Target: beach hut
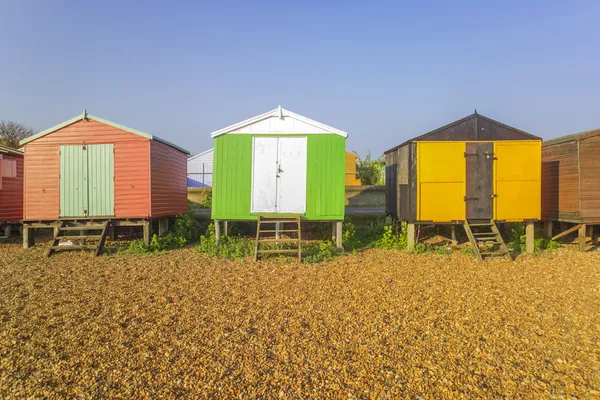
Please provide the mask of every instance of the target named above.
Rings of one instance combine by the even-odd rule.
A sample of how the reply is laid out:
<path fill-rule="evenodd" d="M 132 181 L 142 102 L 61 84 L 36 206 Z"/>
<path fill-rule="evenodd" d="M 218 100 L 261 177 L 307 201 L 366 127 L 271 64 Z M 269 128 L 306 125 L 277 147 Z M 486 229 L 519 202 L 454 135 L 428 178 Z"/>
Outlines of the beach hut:
<path fill-rule="evenodd" d="M 188 187 L 211 187 L 213 178 L 213 159 L 214 149 L 210 149 L 189 158 L 187 163 L 188 183 Z"/>
<path fill-rule="evenodd" d="M 73 230 L 86 239 L 71 247 L 63 245 L 59 248 L 91 248 L 99 253 L 106 235 L 111 233 L 111 229 L 118 226 L 143 226 L 144 240 L 149 241 L 152 221 L 158 220 L 160 234 L 167 231 L 168 217 L 187 212 L 187 184 L 186 171 L 187 151 L 156 136 L 138 131 L 89 114 L 85 111 L 80 115 L 21 141 L 24 148 L 24 247 L 32 245 L 32 229 L 55 227 L 55 238 L 49 253 L 58 249 L 60 242 L 69 243 L 74 240 L 63 240 L 58 237 L 71 237 Z"/>
<path fill-rule="evenodd" d="M 214 140 L 214 168 L 212 212 L 218 239 L 220 232 L 219 221 L 248 221 L 259 220 L 259 230 L 266 225 L 260 223 L 270 219 L 297 223 L 297 230 L 301 221 L 325 221 L 334 223 L 338 246 L 341 246 L 341 226 L 344 218 L 345 156 L 346 133 L 337 129 L 279 107 L 273 110 L 211 133 Z"/>
<path fill-rule="evenodd" d="M 453 226 L 463 225 L 476 255 L 480 260 L 486 256 L 511 258 L 495 223 L 502 222 L 525 222 L 527 227 L 527 252 L 533 252 L 533 222 L 541 218 L 541 138 L 475 113 L 467 117 L 405 142 L 385 152 L 386 178 L 386 212 L 399 220 L 408 222 L 409 247 L 414 246 L 415 239 L 414 235 L 415 225 L 449 224 Z"/>
<path fill-rule="evenodd" d="M 357 161 L 358 157 L 355 153 L 346 152 L 346 165 L 345 186 L 361 186 L 361 180 L 357 176 Z"/>
<path fill-rule="evenodd" d="M 0 145 L 0 229 L 2 229 L 6 237 L 10 236 L 12 226 L 19 224 L 23 217 L 23 151 Z"/>
<path fill-rule="evenodd" d="M 600 163 L 599 159 L 600 151 L 600 128 L 545 141 L 542 148 L 542 216 L 545 226 L 545 233 L 548 237 L 552 237 L 554 222 L 560 222 L 564 230 L 553 238 L 556 239 L 572 232 L 578 231 L 578 241 L 580 250 L 584 252 L 588 236 L 594 239 L 594 225 L 600 225 Z"/>

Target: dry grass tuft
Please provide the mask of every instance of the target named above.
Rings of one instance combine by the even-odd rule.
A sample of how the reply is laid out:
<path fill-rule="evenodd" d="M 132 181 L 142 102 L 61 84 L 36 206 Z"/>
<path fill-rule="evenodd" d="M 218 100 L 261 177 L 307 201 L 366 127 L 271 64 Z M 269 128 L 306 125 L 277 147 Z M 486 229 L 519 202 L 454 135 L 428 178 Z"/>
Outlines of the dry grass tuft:
<path fill-rule="evenodd" d="M 302 265 L 275 260 L 257 263 L 213 259 L 188 248 L 154 256 L 123 255 L 95 258 L 86 253 L 59 254 L 46 260 L 43 246 L 27 251 L 14 244 L 0 245 L 0 398 L 132 398 L 310 398 L 321 397 L 376 398 L 583 398 L 600 396 L 600 251 L 581 254 L 568 247 L 536 257 L 521 257 L 516 262 L 495 261 L 480 263 L 458 252 L 447 255 L 410 255 L 400 251 L 371 250 L 320 264 Z"/>

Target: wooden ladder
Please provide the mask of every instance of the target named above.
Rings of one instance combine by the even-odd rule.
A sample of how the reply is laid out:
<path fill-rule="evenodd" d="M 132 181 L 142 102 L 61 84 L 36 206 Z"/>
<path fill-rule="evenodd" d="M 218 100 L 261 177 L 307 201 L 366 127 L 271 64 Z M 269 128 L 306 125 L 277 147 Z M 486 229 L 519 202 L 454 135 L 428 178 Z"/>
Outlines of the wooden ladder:
<path fill-rule="evenodd" d="M 274 254 L 297 253 L 299 263 L 301 260 L 301 221 L 299 216 L 293 217 L 271 217 L 259 216 L 257 228 L 254 261 L 258 260 L 259 254 L 264 254 L 269 253 Z M 293 243 L 297 245 L 297 248 L 291 249 L 282 249 L 278 248 L 261 249 L 261 244 L 275 244 L 277 248 L 282 243 Z M 289 238 L 283 239 L 277 235 L 281 233 L 286 233 L 287 235 L 296 233 L 298 238 Z M 263 237 L 263 233 L 275 234 L 275 236 Z M 280 230 L 276 229 L 277 224 L 280 224 Z"/>
<path fill-rule="evenodd" d="M 53 241 L 48 251 L 47 256 L 49 257 L 56 252 L 62 250 L 73 250 L 77 249 L 86 250 L 95 250 L 95 256 L 102 254 L 108 230 L 110 226 L 110 220 L 103 223 L 99 223 L 87 225 L 71 226 L 66 226 L 64 221 L 61 223 L 55 233 Z M 88 241 L 94 242 L 90 245 Z M 70 241 L 66 242 L 61 243 L 61 241 Z"/>
<path fill-rule="evenodd" d="M 482 222 L 470 222 L 465 219 L 464 227 L 472 247 L 474 253 L 477 259 L 481 261 L 488 258 L 504 258 L 508 260 L 512 260 L 510 253 L 502 237 L 494 220 Z M 479 246 L 486 246 L 483 248 Z"/>

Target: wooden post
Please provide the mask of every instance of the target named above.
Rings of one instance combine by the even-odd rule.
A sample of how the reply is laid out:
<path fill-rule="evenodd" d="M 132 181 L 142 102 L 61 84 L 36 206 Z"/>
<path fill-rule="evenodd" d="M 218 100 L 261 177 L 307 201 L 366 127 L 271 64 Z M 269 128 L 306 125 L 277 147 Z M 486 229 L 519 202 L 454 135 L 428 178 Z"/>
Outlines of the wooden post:
<path fill-rule="evenodd" d="M 143 239 L 146 244 L 149 244 L 151 240 L 152 229 L 151 222 L 150 220 L 146 221 L 145 220 L 143 227 Z"/>
<path fill-rule="evenodd" d="M 220 229 L 220 222 L 219 220 L 215 220 L 214 222 L 215 230 L 215 244 L 218 245 L 220 244 L 220 238 L 221 234 Z"/>
<path fill-rule="evenodd" d="M 338 221 L 334 224 L 336 224 L 336 246 L 338 251 L 342 251 L 343 250 L 342 241 L 342 229 L 343 221 Z"/>
<path fill-rule="evenodd" d="M 334 243 L 336 240 L 336 222 L 333 222 L 332 225 L 332 227 L 331 239 Z"/>
<path fill-rule="evenodd" d="M 275 235 L 277 240 L 281 239 L 281 224 L 280 222 L 276 222 L 275 225 L 276 234 Z"/>
<path fill-rule="evenodd" d="M 167 234 L 169 229 L 169 224 L 168 217 L 163 217 L 159 218 L 159 236 L 163 236 Z"/>
<path fill-rule="evenodd" d="M 456 235 L 456 227 L 453 223 L 453 225 L 451 225 L 451 245 L 453 246 L 457 246 L 458 244 L 457 238 Z"/>
<path fill-rule="evenodd" d="M 58 234 L 60 230 L 60 227 L 58 226 L 54 226 L 53 230 L 53 234 L 55 238 Z"/>
<path fill-rule="evenodd" d="M 585 252 L 586 248 L 586 237 L 587 225 L 582 223 L 578 231 L 578 239 L 579 249 L 581 252 Z"/>
<path fill-rule="evenodd" d="M 224 236 L 228 236 L 228 221 L 224 221 Z"/>
<path fill-rule="evenodd" d="M 534 253 L 534 223 L 530 221 L 529 221 L 527 222 L 526 223 L 526 253 L 530 255 Z"/>
<path fill-rule="evenodd" d="M 4 235 L 6 238 L 10 238 L 11 237 L 11 233 L 12 227 L 9 223 L 8 225 L 4 226 Z"/>
<path fill-rule="evenodd" d="M 29 226 L 24 225 L 23 228 L 23 234 L 22 232 L 23 238 L 23 248 L 27 249 L 35 245 L 34 230 L 34 229 L 27 227 Z"/>
<path fill-rule="evenodd" d="M 410 253 L 414 250 L 415 244 L 415 224 L 411 223 L 407 223 L 407 249 Z"/>
<path fill-rule="evenodd" d="M 588 240 L 592 242 L 592 244 L 594 244 L 593 231 L 594 226 L 592 225 L 585 225 L 587 226 L 586 233 L 586 242 Z"/>
<path fill-rule="evenodd" d="M 553 221 L 549 220 L 545 220 L 543 224 L 543 230 L 545 238 L 550 239 L 552 238 L 553 228 Z"/>
<path fill-rule="evenodd" d="M 115 239 L 115 227 L 111 225 L 107 227 L 107 237 L 110 239 L 108 240 L 114 241 Z"/>

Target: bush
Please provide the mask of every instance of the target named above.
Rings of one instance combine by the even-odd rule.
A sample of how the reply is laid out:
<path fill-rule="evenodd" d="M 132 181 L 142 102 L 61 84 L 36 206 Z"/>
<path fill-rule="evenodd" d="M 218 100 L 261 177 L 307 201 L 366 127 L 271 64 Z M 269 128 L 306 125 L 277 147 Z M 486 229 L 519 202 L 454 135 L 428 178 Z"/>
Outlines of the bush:
<path fill-rule="evenodd" d="M 236 236 L 226 236 L 222 238 L 219 245 L 215 244 L 214 224 L 212 223 L 208 225 L 205 235 L 200 236 L 200 242 L 196 249 L 198 252 L 208 254 L 208 255 L 231 259 L 240 258 L 244 258 L 252 255 L 254 250 L 253 245 L 250 241 L 244 238 Z"/>
<path fill-rule="evenodd" d="M 525 251 L 526 247 L 526 237 L 524 224 L 517 223 L 519 224 L 507 224 L 506 229 L 507 244 L 511 245 L 514 251 L 519 252 Z M 544 250 L 550 250 L 562 247 L 560 243 L 551 239 L 544 238 L 541 230 L 536 229 L 534 243 L 534 255 Z"/>
<path fill-rule="evenodd" d="M 384 172 L 385 164 L 381 158 L 377 159 L 371 159 L 371 152 L 369 151 L 365 159 L 358 158 L 357 163 L 357 176 L 361 181 L 361 185 L 382 185 L 384 182 Z"/>
<path fill-rule="evenodd" d="M 205 208 L 212 208 L 212 190 L 207 192 L 205 197 L 201 202 L 200 204 Z"/>
<path fill-rule="evenodd" d="M 170 232 L 164 236 L 153 235 L 149 244 L 140 239 L 133 241 L 128 248 L 127 252 L 139 254 L 142 253 L 156 253 L 184 247 L 188 244 L 193 242 L 194 238 L 199 234 L 200 224 L 191 214 L 194 211 L 191 211 L 186 214 L 182 214 L 177 216 Z"/>
<path fill-rule="evenodd" d="M 383 234 L 380 239 L 376 240 L 375 247 L 387 249 L 407 249 L 407 225 L 404 221 L 401 226 L 401 231 L 398 233 L 396 233 L 392 225 L 385 225 L 383 229 L 384 229 Z"/>
<path fill-rule="evenodd" d="M 332 241 L 328 241 L 320 243 L 317 244 L 313 244 L 303 247 L 302 252 L 302 256 L 303 262 L 308 263 L 316 263 L 330 259 L 336 256 L 337 252 L 336 247 Z"/>
<path fill-rule="evenodd" d="M 360 248 L 361 244 L 359 240 L 356 236 L 356 231 L 355 227 L 351 221 L 349 220 L 343 222 L 342 246 L 345 251 L 352 252 L 356 252 Z"/>

